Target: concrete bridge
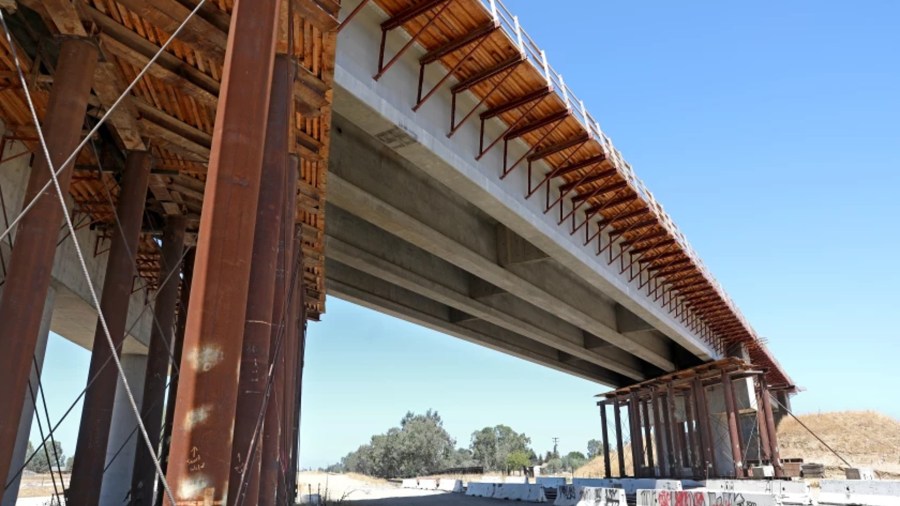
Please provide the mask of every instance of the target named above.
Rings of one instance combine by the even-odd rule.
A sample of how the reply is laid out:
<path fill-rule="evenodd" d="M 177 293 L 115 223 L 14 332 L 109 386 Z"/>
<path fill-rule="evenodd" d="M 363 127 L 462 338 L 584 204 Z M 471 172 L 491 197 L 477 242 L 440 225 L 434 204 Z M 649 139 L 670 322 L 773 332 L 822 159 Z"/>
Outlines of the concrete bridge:
<path fill-rule="evenodd" d="M 558 370 L 613 387 L 624 387 L 732 355 L 745 358 L 764 373 L 764 387 L 790 392 L 793 384 L 672 222 L 539 47 L 502 3 L 488 0 L 262 0 L 246 10 L 190 0 L 41 2 L 18 0 L 6 14 L 19 50 L 2 47 L 8 90 L 0 98 L 5 128 L 0 174 L 5 230 L 38 193 L 12 240 L 0 244 L 3 283 L 0 316 L 16 323 L 0 330 L 0 351 L 23 365 L 1 372 L 11 392 L 1 400 L 17 407 L 27 386 L 31 356 L 40 359 L 49 329 L 93 351 L 91 375 L 73 479 L 73 504 L 108 504 L 138 489 L 143 501 L 153 500 L 153 459 L 133 440 L 122 449 L 136 422 L 118 373 L 97 357 L 109 357 L 107 338 L 113 341 L 155 447 L 171 438 L 174 467 L 167 472 L 177 504 L 244 493 L 263 505 L 283 500 L 291 480 L 251 458 L 238 449 L 277 453 L 285 467 L 296 466 L 295 440 L 258 444 L 257 413 L 265 414 L 266 433 L 296 435 L 305 323 L 324 314 L 326 293 Z M 53 165 L 57 170 L 79 141 L 72 133 L 102 122 L 60 178 L 89 279 L 85 275 L 53 190 L 37 192 L 50 176 L 18 70 L 41 116 Z M 33 411 L 28 398 L 0 421 L 0 475 L 18 476 Z M 118 453 L 102 484 L 89 481 Z M 284 397 L 282 418 L 272 411 L 271 395 Z M 96 294 L 109 328 L 97 325 Z M 230 428 L 235 440 L 212 448 Z M 12 504 L 16 485 L 7 488 L 3 504 Z M 263 477 L 248 492 L 246 474 Z M 169 47 L 156 33 L 178 34 Z M 165 379 L 178 382 L 164 401 Z M 79 68 L 64 67 L 68 57 L 85 63 Z"/>

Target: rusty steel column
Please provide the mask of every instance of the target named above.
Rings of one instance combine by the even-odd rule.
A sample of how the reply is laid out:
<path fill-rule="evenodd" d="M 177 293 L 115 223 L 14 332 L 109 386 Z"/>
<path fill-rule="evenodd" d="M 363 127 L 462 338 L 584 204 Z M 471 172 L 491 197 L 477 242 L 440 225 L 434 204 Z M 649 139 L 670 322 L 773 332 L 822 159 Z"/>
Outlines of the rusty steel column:
<path fill-rule="evenodd" d="M 167 471 L 170 440 L 174 416 L 175 401 L 177 393 L 179 376 L 175 364 L 180 364 L 183 350 L 183 342 L 187 313 L 187 307 L 189 306 L 195 256 L 194 249 L 190 248 L 186 254 L 183 262 L 180 298 L 178 305 L 178 316 L 173 344 L 172 359 L 173 366 L 171 371 L 166 403 L 165 421 L 162 431 L 160 457 L 161 467 L 163 472 Z M 154 504 L 158 506 L 162 506 L 163 496 L 162 482 L 158 479 L 157 495 Z"/>
<path fill-rule="evenodd" d="M 715 452 L 713 439 L 711 430 L 706 393 L 702 381 L 699 377 L 695 377 L 693 384 L 693 391 L 696 408 L 696 413 L 703 452 L 701 459 L 703 463 L 703 476 L 711 476 L 715 476 Z M 711 475 L 709 473 L 711 468 L 714 473 Z"/>
<path fill-rule="evenodd" d="M 189 307 L 176 404 L 167 477 L 177 505 L 193 504 L 200 500 L 224 503 L 228 497 L 235 409 L 252 251 L 273 70 L 280 0 L 238 0 L 234 5 L 228 37 L 221 89 L 219 96 L 197 246 L 192 301 Z"/>
<path fill-rule="evenodd" d="M 617 461 L 618 459 L 619 473 L 619 477 L 626 477 L 625 465 L 624 450 L 621 417 L 621 407 L 619 398 L 613 399 L 614 405 L 614 419 L 616 427 Z"/>
<path fill-rule="evenodd" d="M 768 434 L 768 428 L 766 423 L 762 397 L 760 391 L 760 379 L 758 376 L 755 381 L 755 391 L 757 399 L 757 420 L 759 437 L 758 446 L 762 463 L 771 463 L 771 449 Z"/>
<path fill-rule="evenodd" d="M 642 410 L 642 415 L 644 434 L 644 439 L 646 442 L 647 468 L 648 474 L 656 475 L 653 451 L 653 439 L 651 429 L 650 416 L 648 408 L 648 401 L 644 399 L 640 401 Z"/>
<path fill-rule="evenodd" d="M 743 467 L 738 419 L 738 415 L 734 395 L 733 383 L 730 375 L 724 369 L 721 373 L 730 440 L 733 460 L 735 473 L 735 477 L 739 478 L 743 476 Z"/>
<path fill-rule="evenodd" d="M 668 467 L 668 472 L 671 477 L 678 477 L 678 471 L 675 459 L 674 434 L 674 430 L 673 426 L 674 418 L 674 410 L 670 406 L 670 396 L 668 390 L 660 396 L 661 409 L 663 418 L 664 429 L 663 427 L 666 446 L 666 463 Z"/>
<path fill-rule="evenodd" d="M 107 327 L 116 349 L 115 354 L 120 355 L 125 336 L 128 308 L 136 271 L 133 256 L 137 251 L 151 167 L 151 156 L 149 152 L 132 151 L 128 153 L 116 209 L 118 224 L 112 224 L 112 239 L 107 261 L 100 305 Z M 88 377 L 93 383 L 85 393 L 80 426 L 75 453 L 79 456 L 73 467 L 68 498 L 72 504 L 80 506 L 95 506 L 99 500 L 113 410 L 119 376 L 105 332 L 99 319 L 93 341 Z"/>
<path fill-rule="evenodd" d="M 686 467 L 696 470 L 698 466 L 697 463 L 699 459 L 697 447 L 698 443 L 694 424 L 695 420 L 693 407 L 693 397 L 687 391 L 684 399 L 686 426 L 686 433 L 687 435 L 684 454 Z"/>
<path fill-rule="evenodd" d="M 676 416 L 675 409 L 676 405 L 675 400 L 675 385 L 670 381 L 666 388 L 666 416 L 668 416 L 669 436 L 672 440 L 672 451 L 673 457 L 672 461 L 674 468 L 674 474 L 676 478 L 681 476 L 685 465 L 682 461 L 681 432 L 684 432 L 681 424 Z"/>
<path fill-rule="evenodd" d="M 154 314 L 155 322 L 151 331 L 141 411 L 143 421 L 154 448 L 159 448 L 163 419 L 164 399 L 173 344 L 175 336 L 176 310 L 180 282 L 181 262 L 184 249 L 184 236 L 186 220 L 182 215 L 167 217 L 162 242 L 161 267 L 158 277 L 159 286 L 154 303 Z M 142 441 L 137 441 L 131 491 L 133 505 L 147 506 L 153 504 L 153 492 L 157 474 L 151 455 Z"/>
<path fill-rule="evenodd" d="M 636 393 L 631 393 L 629 401 L 629 416 L 631 443 L 632 448 L 634 477 L 639 477 L 643 475 L 644 463 L 643 447 L 640 420 L 640 411 Z"/>
<path fill-rule="evenodd" d="M 777 429 L 774 418 L 771 404 L 770 393 L 766 385 L 764 376 L 760 376 L 760 390 L 762 399 L 769 442 L 771 462 L 775 470 L 775 476 L 779 478 L 783 476 L 783 469 L 780 456 L 780 451 L 778 446 Z"/>
<path fill-rule="evenodd" d="M 651 388 L 651 396 L 650 401 L 652 406 L 654 433 L 656 440 L 656 452 L 657 457 L 656 462 L 659 471 L 656 476 L 664 476 L 667 471 L 667 453 L 666 446 L 664 442 L 664 436 L 665 432 L 663 423 L 663 419 L 661 415 L 658 394 L 655 386 Z"/>
<path fill-rule="evenodd" d="M 601 420 L 601 432 L 603 447 L 604 473 L 605 478 L 611 478 L 611 467 L 609 449 L 609 442 L 607 422 L 606 403 L 602 401 L 599 403 Z"/>
<path fill-rule="evenodd" d="M 0 354 L 5 365 L 0 368 L 0 403 L 4 412 L 0 419 L 0 476 L 8 477 L 18 431 L 18 424 L 23 409 L 45 302 L 49 288 L 59 228 L 64 216 L 55 188 L 52 184 L 40 197 L 32 209 L 19 223 L 10 257 L 0 306 Z M 54 165 L 58 167 L 77 146 L 80 138 L 99 50 L 92 41 L 71 38 L 63 40 L 43 123 L 45 139 Z M 40 153 L 34 158 L 25 194 L 24 203 L 30 202 L 50 179 L 50 171 L 44 154 Z M 57 177 L 63 193 L 68 191 L 72 169 L 70 164 Z"/>
<path fill-rule="evenodd" d="M 231 472 L 228 504 L 258 504 L 259 476 L 262 437 L 257 432 L 257 428 L 262 429 L 263 407 L 267 384 L 277 257 L 279 237 L 282 233 L 282 219 L 284 214 L 283 189 L 288 163 L 289 138 L 291 123 L 292 84 L 294 79 L 294 64 L 287 55 L 279 54 L 275 60 L 263 164 L 263 176 L 260 184 L 256 231 L 254 236 L 251 273 L 246 313 L 235 419 L 234 436 L 231 459 Z M 253 455 L 249 454 L 251 443 L 254 447 Z"/>
<path fill-rule="evenodd" d="M 282 220 L 282 230 L 278 241 L 278 255 L 276 263 L 274 296 L 272 307 L 272 331 L 270 353 L 270 366 L 274 367 L 274 376 L 266 406 L 265 425 L 262 450 L 264 457 L 261 462 L 259 496 L 259 505 L 276 505 L 282 463 L 281 444 L 283 430 L 280 409 L 280 400 L 283 396 L 285 370 L 284 365 L 284 346 L 287 314 L 286 313 L 293 271 L 291 264 L 294 249 L 293 212 L 296 197 L 297 171 L 288 169 L 285 173 L 283 204 L 286 210 Z"/>
<path fill-rule="evenodd" d="M 294 395 L 290 402 L 293 407 L 292 420 L 291 455 L 290 476 L 288 482 L 288 490 L 293 491 L 295 495 L 291 497 L 290 504 L 296 503 L 297 481 L 297 474 L 299 467 L 299 436 L 301 413 L 302 387 L 303 372 L 305 361 L 306 329 L 305 287 L 303 261 L 302 238 L 295 226 L 297 248 L 295 248 L 298 259 L 296 265 L 298 272 L 295 281 L 296 302 L 294 305 L 296 313 L 295 323 L 296 327 L 296 352 L 294 385 L 293 389 Z M 295 157 L 293 167 L 299 170 L 299 162 Z"/>

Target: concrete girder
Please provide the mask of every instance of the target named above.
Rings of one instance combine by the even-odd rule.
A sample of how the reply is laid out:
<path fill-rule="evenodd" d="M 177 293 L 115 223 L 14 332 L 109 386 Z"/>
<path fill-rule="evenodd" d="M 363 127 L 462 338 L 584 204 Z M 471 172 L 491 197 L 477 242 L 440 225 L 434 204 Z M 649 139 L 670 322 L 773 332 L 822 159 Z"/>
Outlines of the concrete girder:
<path fill-rule="evenodd" d="M 448 306 L 456 310 L 448 318 L 456 323 L 475 320 L 482 320 L 555 348 L 638 381 L 646 379 L 640 361 L 623 351 L 613 348 L 600 352 L 585 348 L 581 330 L 505 292 L 476 296 L 461 290 L 469 276 L 466 272 L 422 250 L 402 241 L 339 209 L 328 209 L 330 221 L 326 239 L 327 256 L 341 263 Z M 476 284 L 484 285 L 488 283 L 479 280 Z"/>
<path fill-rule="evenodd" d="M 424 180 L 404 167 L 408 164 L 383 147 L 369 146 L 365 139 L 348 139 L 347 131 L 355 128 L 335 116 L 335 125 L 345 133 L 334 135 L 330 170 L 331 202 L 377 226 L 468 271 L 477 277 L 497 286 L 538 307 L 552 307 L 559 317 L 624 350 L 666 371 L 676 369 L 664 345 L 654 350 L 616 331 L 613 308 L 605 302 L 607 298 L 581 283 L 567 283 L 564 269 L 551 267 L 548 261 L 502 267 L 497 262 L 496 224 L 481 218 L 475 209 L 462 208 L 434 183 Z"/>
<path fill-rule="evenodd" d="M 369 275 L 328 258 L 325 263 L 329 276 L 326 283 L 328 294 L 436 331 L 443 333 L 553 369 L 607 385 L 628 384 L 633 381 L 596 365 L 587 363 L 569 364 L 560 362 L 557 350 L 482 320 L 473 320 L 463 323 L 452 323 L 449 318 L 451 308 L 438 302 L 419 295 L 375 277 Z"/>

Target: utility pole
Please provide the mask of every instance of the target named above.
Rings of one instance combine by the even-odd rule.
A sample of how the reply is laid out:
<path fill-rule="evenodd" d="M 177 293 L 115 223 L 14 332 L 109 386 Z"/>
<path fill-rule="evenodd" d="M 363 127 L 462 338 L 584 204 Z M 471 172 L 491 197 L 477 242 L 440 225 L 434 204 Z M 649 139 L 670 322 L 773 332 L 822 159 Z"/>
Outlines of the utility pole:
<path fill-rule="evenodd" d="M 560 457 L 557 449 L 559 437 L 554 437 L 552 438 L 553 442 L 553 454 L 554 458 L 558 458 Z"/>

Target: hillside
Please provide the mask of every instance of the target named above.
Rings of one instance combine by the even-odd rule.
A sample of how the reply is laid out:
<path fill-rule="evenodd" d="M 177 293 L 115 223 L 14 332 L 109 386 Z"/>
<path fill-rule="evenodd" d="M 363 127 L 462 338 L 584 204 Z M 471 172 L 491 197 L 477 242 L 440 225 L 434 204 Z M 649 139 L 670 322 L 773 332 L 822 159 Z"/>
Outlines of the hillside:
<path fill-rule="evenodd" d="M 900 477 L 900 421 L 873 411 L 837 412 L 800 415 L 800 420 L 854 466 L 872 467 L 884 477 Z M 818 462 L 827 465 L 829 477 L 839 477 L 843 475 L 841 468 L 846 466 L 811 434 L 792 418 L 788 417 L 783 420 L 778 429 L 782 456 L 786 458 L 802 458 L 807 462 Z M 581 477 L 597 477 L 603 475 L 603 458 L 598 457 L 576 471 L 575 475 Z M 626 469 L 631 471 L 631 452 L 626 448 Z M 616 458 L 614 453 L 611 457 L 613 471 L 617 472 Z"/>

